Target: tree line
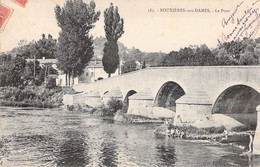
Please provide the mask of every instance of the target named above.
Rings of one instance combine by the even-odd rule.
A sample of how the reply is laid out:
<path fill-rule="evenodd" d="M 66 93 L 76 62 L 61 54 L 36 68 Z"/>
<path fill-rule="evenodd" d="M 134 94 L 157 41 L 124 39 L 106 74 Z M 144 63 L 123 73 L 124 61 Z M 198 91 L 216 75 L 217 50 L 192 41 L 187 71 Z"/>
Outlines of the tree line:
<path fill-rule="evenodd" d="M 157 52 L 147 53 L 134 48 L 123 55 L 123 59 L 125 60 L 125 64 L 122 68 L 122 73 L 130 72 L 136 70 L 136 62 L 132 60 L 140 61 L 142 64 L 146 64 L 141 67 L 150 66 L 214 66 L 237 65 L 258 65 L 260 61 L 260 38 L 254 39 L 245 38 L 240 41 L 236 41 L 226 42 L 216 47 L 217 48 L 210 49 L 204 44 L 197 46 L 190 46 L 182 48 L 177 51 L 172 51 L 167 54 L 161 52 Z"/>

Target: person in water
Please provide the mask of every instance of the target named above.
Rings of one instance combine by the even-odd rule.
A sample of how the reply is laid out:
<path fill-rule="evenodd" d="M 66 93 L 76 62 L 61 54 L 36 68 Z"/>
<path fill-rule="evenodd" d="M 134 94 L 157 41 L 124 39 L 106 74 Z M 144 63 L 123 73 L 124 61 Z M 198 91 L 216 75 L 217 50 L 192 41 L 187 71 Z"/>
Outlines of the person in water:
<path fill-rule="evenodd" d="M 250 138 L 249 147 L 249 151 L 247 152 L 252 153 L 253 149 L 252 151 L 253 141 L 253 137 L 252 133 L 249 133 L 249 140 Z"/>
<path fill-rule="evenodd" d="M 229 132 L 228 131 L 226 128 L 223 133 L 225 135 L 225 139 L 229 138 L 228 137 Z"/>

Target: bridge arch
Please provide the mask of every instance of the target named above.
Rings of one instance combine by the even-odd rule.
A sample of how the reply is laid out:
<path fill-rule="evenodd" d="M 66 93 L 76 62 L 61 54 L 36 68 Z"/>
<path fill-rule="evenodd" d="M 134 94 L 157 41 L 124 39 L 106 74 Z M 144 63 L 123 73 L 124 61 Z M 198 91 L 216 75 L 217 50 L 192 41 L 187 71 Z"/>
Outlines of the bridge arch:
<path fill-rule="evenodd" d="M 185 95 L 185 92 L 183 88 L 177 83 L 173 81 L 167 81 L 162 85 L 156 95 L 154 102 L 154 107 L 162 107 L 167 108 L 175 112 L 176 112 L 176 105 L 175 101 L 181 97 L 181 96 Z"/>
<path fill-rule="evenodd" d="M 134 90 L 129 90 L 124 97 L 123 101 L 124 105 L 123 112 L 125 112 L 126 113 L 128 109 L 129 105 L 129 97 L 138 92 Z"/>
<path fill-rule="evenodd" d="M 260 92 L 253 88 L 253 87 L 243 84 L 236 84 L 231 86 L 230 86 L 222 91 L 214 102 L 214 104 L 212 108 L 212 114 L 217 113 L 227 115 L 246 125 L 251 126 L 255 131 L 255 127 L 257 123 L 257 113 L 256 108 L 260 103 Z"/>

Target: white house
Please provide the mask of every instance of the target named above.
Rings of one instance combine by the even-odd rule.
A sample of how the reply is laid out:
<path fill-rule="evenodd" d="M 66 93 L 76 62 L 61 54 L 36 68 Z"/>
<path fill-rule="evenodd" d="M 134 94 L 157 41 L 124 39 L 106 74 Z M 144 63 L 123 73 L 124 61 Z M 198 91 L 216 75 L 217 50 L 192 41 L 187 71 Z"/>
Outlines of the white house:
<path fill-rule="evenodd" d="M 79 78 L 79 83 L 86 83 L 95 82 L 95 81 L 103 79 L 108 78 L 108 74 L 104 71 L 102 61 L 100 60 L 91 60 L 88 64 L 84 70 L 84 72 Z M 120 75 L 120 68 L 119 68 L 114 72 L 116 73 L 111 74 L 111 77 Z"/>
<path fill-rule="evenodd" d="M 81 76 L 74 78 L 74 84 L 83 83 L 88 83 L 103 79 L 108 78 L 108 74 L 104 71 L 102 61 L 100 60 L 91 60 L 85 68 L 83 73 Z M 42 58 L 44 59 L 36 59 L 40 64 L 40 66 L 51 66 L 58 71 L 58 75 L 54 78 L 56 78 L 56 85 L 62 86 L 66 86 L 66 75 L 61 71 L 57 68 L 57 60 L 55 59 L 48 59 Z M 111 77 L 120 75 L 120 68 L 119 68 L 114 72 L 116 73 L 111 74 Z M 34 59 L 27 59 L 27 61 L 34 61 Z M 120 61 L 120 67 L 122 63 Z M 71 84 L 72 82 L 72 78 L 70 82 Z"/>

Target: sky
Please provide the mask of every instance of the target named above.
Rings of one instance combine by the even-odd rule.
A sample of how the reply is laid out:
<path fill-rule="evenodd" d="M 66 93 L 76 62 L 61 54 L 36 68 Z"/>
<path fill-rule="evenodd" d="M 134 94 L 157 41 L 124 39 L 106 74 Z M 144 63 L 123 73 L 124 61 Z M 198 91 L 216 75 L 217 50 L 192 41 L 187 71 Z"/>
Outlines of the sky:
<path fill-rule="evenodd" d="M 211 48 L 216 47 L 218 43 L 229 41 L 234 39 L 238 40 L 244 37 L 256 38 L 260 36 L 260 10 L 258 6 L 260 6 L 260 0 L 248 0 L 246 1 L 238 0 L 150 0 L 95 0 L 97 10 L 100 10 L 101 16 L 94 29 L 90 32 L 94 37 L 105 36 L 103 12 L 109 6 L 111 2 L 119 8 L 119 14 L 124 20 L 124 30 L 125 32 L 119 40 L 128 48 L 134 47 L 146 52 L 156 52 L 161 51 L 167 53 L 173 50 L 177 50 L 190 45 L 196 45 L 205 44 Z M 1 51 L 8 51 L 17 46 L 20 40 L 25 40 L 30 41 L 40 39 L 43 33 L 50 34 L 57 39 L 60 31 L 55 16 L 54 9 L 56 5 L 63 5 L 66 0 L 28 0 L 25 7 L 20 6 L 12 0 L 1 0 L 0 3 L 13 9 L 13 13 L 6 24 L 0 35 Z"/>

